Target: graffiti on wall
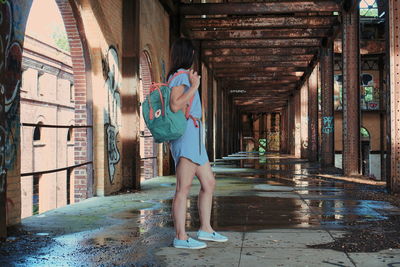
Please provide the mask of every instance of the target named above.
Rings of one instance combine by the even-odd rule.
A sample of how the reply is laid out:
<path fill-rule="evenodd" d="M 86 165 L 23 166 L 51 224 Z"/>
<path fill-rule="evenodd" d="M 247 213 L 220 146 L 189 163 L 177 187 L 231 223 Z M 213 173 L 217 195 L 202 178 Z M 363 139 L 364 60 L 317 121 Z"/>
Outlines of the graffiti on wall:
<path fill-rule="evenodd" d="M 375 110 L 379 109 L 380 95 L 380 91 L 377 85 L 379 84 L 378 75 L 374 75 L 373 70 L 369 73 L 362 73 L 360 81 L 360 106 L 362 110 Z M 343 74 L 335 74 L 334 77 L 334 106 L 335 110 L 343 110 Z"/>
<path fill-rule="evenodd" d="M 322 132 L 326 134 L 328 134 L 333 133 L 334 129 L 333 121 L 333 117 L 329 116 L 322 118 L 323 125 L 322 126 Z"/>
<path fill-rule="evenodd" d="M 6 172 L 14 169 L 14 165 L 17 159 L 19 128 L 19 94 L 21 78 L 22 47 L 14 31 L 14 17 L 12 2 L 6 1 L 1 1 L 0 6 L 0 90 L 2 99 L 1 108 L 1 112 L 2 120 L 0 128 L 0 174 L 2 179 L 0 179 L 0 192 L 5 189 L 5 180 Z"/>
<path fill-rule="evenodd" d="M 120 160 L 120 153 L 118 149 L 118 145 L 119 139 L 118 135 L 121 124 L 121 108 L 120 85 L 121 78 L 119 67 L 118 53 L 114 46 L 110 46 L 105 56 L 102 61 L 103 70 L 103 74 L 105 78 L 105 88 L 107 95 L 106 104 L 104 110 L 104 122 L 106 139 L 107 149 L 108 170 L 110 182 L 113 184 L 116 172 L 116 166 Z"/>

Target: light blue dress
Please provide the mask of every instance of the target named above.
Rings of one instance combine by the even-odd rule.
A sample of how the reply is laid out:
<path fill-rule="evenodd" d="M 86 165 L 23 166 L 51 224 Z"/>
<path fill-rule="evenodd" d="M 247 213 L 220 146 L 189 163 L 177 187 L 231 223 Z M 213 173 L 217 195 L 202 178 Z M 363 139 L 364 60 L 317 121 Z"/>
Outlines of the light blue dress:
<path fill-rule="evenodd" d="M 201 136 L 203 129 L 200 121 L 197 121 L 199 128 L 196 128 L 194 124 L 192 119 L 188 119 L 187 125 L 185 133 L 179 138 L 170 142 L 170 148 L 175 164 L 175 168 L 177 167 L 180 158 L 184 157 L 199 165 L 203 165 L 209 161 L 206 149 Z M 183 73 L 173 78 L 169 83 L 169 87 L 172 88 L 176 86 L 183 85 L 185 86 L 184 90 L 185 94 L 189 89 L 191 85 L 189 79 L 189 74 Z M 190 112 L 190 114 L 195 118 L 201 118 L 202 114 L 201 104 L 200 97 L 198 91 L 197 91 L 194 98 Z M 185 70 L 183 69 L 179 69 L 178 71 Z"/>

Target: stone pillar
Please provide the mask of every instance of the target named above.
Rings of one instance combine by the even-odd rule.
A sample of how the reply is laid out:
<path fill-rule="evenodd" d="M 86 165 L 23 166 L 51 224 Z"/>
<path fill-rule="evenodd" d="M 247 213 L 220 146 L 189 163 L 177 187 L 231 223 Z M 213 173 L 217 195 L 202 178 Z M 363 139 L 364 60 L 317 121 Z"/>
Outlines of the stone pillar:
<path fill-rule="evenodd" d="M 308 160 L 312 162 L 318 161 L 318 69 L 318 65 L 314 70 L 309 78 L 308 83 L 308 142 Z"/>
<path fill-rule="evenodd" d="M 322 48 L 321 55 L 321 62 L 320 66 L 321 78 L 321 137 L 322 140 L 321 145 L 321 167 L 333 167 L 335 162 L 334 139 L 334 84 L 333 77 L 334 73 L 333 60 L 333 43 L 329 43 L 328 45 Z"/>
<path fill-rule="evenodd" d="M 396 0 L 389 0 L 388 12 L 389 18 L 389 34 L 388 38 L 389 42 L 390 59 L 390 71 L 389 69 L 390 88 L 388 94 L 390 98 L 388 100 L 388 108 L 387 113 L 389 114 L 388 123 L 388 132 L 389 138 L 388 142 L 387 167 L 387 186 L 392 193 L 400 193 L 400 114 L 400 57 L 399 53 L 400 39 L 400 33 L 398 29 L 400 25 L 400 18 L 399 14 L 400 10 L 400 1 Z"/>
<path fill-rule="evenodd" d="M 349 1 L 351 6 L 345 7 L 343 11 L 343 35 L 342 39 L 343 45 L 343 65 L 343 149 L 343 171 L 345 176 L 351 176 L 360 175 L 360 119 L 360 51 L 359 47 L 360 43 L 359 36 L 359 14 L 358 1 L 354 0 Z"/>

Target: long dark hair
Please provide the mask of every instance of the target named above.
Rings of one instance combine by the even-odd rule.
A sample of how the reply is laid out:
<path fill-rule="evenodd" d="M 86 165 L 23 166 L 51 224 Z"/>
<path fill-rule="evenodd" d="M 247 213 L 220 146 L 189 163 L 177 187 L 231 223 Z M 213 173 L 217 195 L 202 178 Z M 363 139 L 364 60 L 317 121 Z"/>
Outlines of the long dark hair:
<path fill-rule="evenodd" d="M 170 56 L 170 67 L 167 78 L 171 75 L 173 75 L 179 68 L 188 69 L 192 66 L 194 59 L 194 48 L 193 44 L 191 40 L 186 38 L 179 38 L 173 43 Z"/>

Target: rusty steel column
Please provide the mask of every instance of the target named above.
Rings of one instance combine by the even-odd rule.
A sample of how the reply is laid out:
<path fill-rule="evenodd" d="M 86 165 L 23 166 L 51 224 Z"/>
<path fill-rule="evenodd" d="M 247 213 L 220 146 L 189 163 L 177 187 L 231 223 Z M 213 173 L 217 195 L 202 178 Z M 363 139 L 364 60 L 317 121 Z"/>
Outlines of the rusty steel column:
<path fill-rule="evenodd" d="M 287 154 L 287 108 L 286 108 L 282 110 L 280 118 L 280 153 Z"/>
<path fill-rule="evenodd" d="M 309 131 L 308 129 L 309 125 L 308 108 L 309 103 L 308 102 L 308 84 L 306 81 L 302 87 L 299 93 L 300 99 L 300 124 L 301 146 L 301 158 L 304 159 L 308 158 L 309 135 Z"/>
<path fill-rule="evenodd" d="M 333 60 L 333 56 L 334 52 L 333 47 L 333 42 L 330 42 L 327 46 L 322 48 L 321 55 L 321 62 L 320 66 L 321 78 L 321 128 L 321 167 L 330 167 L 334 166 L 335 159 L 334 142 L 334 82 L 333 77 L 334 73 Z"/>
<path fill-rule="evenodd" d="M 389 41 L 390 61 L 390 70 L 389 74 L 390 84 L 389 92 L 390 99 L 388 99 L 388 128 L 387 130 L 389 137 L 387 160 L 387 186 L 392 193 L 400 193 L 400 102 L 400 56 L 399 52 L 400 40 L 400 34 L 399 30 L 400 22 L 400 18 L 399 14 L 400 10 L 400 0 L 389 0 L 388 12 L 389 18 L 389 32 L 388 37 Z"/>
<path fill-rule="evenodd" d="M 351 5 L 343 10 L 343 38 L 342 36 L 343 53 L 342 57 L 343 63 L 343 146 L 343 154 L 342 158 L 344 175 L 349 176 L 353 176 L 360 175 L 360 120 L 360 51 L 359 47 L 360 43 L 359 36 L 359 14 L 358 1 L 354 0 L 350 0 Z"/>
<path fill-rule="evenodd" d="M 380 128 L 380 161 L 381 167 L 380 165 L 381 173 L 381 180 L 386 180 L 386 164 L 385 153 L 386 147 L 385 149 L 385 144 L 386 128 L 385 130 L 386 122 L 386 112 L 385 110 L 386 102 L 384 97 L 386 92 L 385 87 L 386 85 L 384 81 L 386 77 L 384 77 L 387 72 L 385 69 L 384 55 L 380 55 L 379 58 L 379 100 Z"/>
<path fill-rule="evenodd" d="M 7 175 L 5 165 L 5 153 L 6 149 L 5 148 L 6 132 L 3 130 L 0 133 L 0 240 L 7 237 L 7 232 L 6 209 L 7 203 L 6 199 L 7 185 Z M 5 105 L 5 97 L 4 92 L 0 92 L 0 128 L 4 130 L 6 126 Z"/>
<path fill-rule="evenodd" d="M 309 78 L 308 83 L 308 142 L 308 160 L 312 162 L 318 161 L 318 67 L 317 65 Z"/>

